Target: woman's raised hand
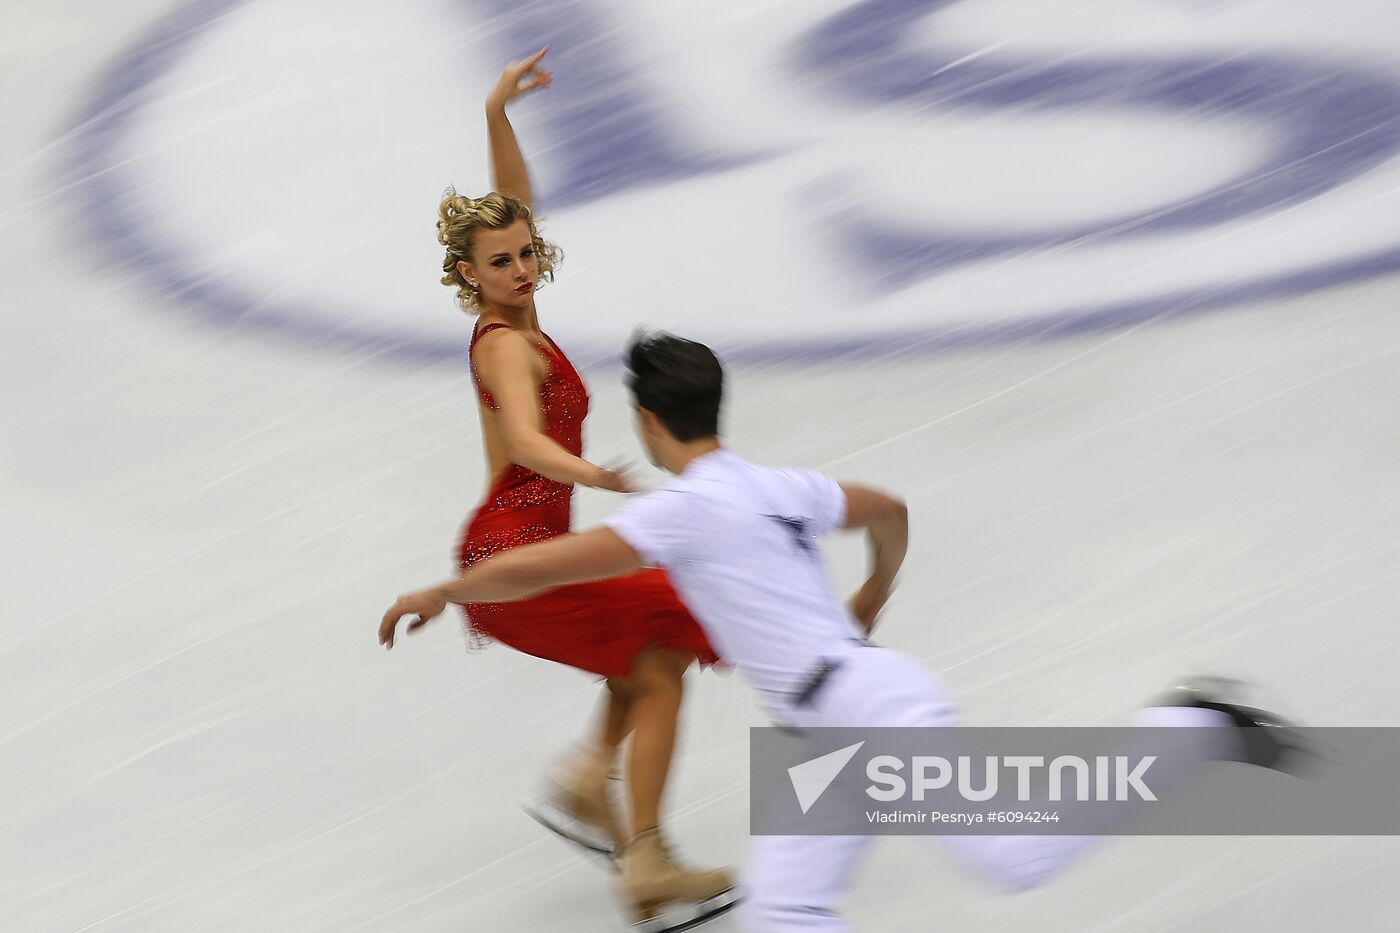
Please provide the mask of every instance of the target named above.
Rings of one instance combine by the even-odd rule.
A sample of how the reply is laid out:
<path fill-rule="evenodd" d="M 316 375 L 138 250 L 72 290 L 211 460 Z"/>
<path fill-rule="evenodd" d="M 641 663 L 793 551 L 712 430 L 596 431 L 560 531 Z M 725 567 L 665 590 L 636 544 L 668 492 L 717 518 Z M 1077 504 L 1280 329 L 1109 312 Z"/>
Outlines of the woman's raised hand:
<path fill-rule="evenodd" d="M 517 97 L 535 90 L 549 86 L 552 80 L 552 73 L 545 69 L 539 67 L 539 63 L 549 50 L 549 45 L 523 61 L 513 62 L 507 66 L 497 84 L 492 90 L 487 99 L 488 107 L 504 108 L 507 103 Z"/>

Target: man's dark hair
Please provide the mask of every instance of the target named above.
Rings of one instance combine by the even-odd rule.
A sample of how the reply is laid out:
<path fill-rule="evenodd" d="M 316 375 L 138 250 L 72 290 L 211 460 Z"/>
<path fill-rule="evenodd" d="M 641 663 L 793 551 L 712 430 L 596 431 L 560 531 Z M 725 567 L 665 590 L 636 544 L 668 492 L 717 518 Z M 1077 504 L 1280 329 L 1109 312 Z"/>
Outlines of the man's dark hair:
<path fill-rule="evenodd" d="M 626 382 L 638 406 L 654 413 L 677 440 L 685 442 L 717 435 L 723 385 L 723 369 L 715 354 L 705 345 L 668 334 L 643 332 L 636 335 L 627 350 L 628 376 Z"/>

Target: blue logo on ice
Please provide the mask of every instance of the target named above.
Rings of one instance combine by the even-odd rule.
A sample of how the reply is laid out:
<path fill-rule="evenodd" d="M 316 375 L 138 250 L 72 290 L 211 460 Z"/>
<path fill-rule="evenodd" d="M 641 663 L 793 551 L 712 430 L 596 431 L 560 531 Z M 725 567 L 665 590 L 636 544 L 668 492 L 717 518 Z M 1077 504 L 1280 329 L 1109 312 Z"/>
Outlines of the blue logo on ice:
<path fill-rule="evenodd" d="M 855 754 L 866 743 L 862 741 L 789 768 L 788 773 L 803 814 L 807 813 L 833 782 Z"/>
<path fill-rule="evenodd" d="M 456 155 L 485 145 L 481 119 L 445 130 L 435 114 L 486 88 L 500 64 L 551 39 L 558 88 L 523 107 L 526 151 L 542 156 L 541 201 L 571 235 L 591 244 L 588 272 L 546 299 L 576 362 L 612 360 L 637 322 L 614 283 L 641 294 L 712 277 L 713 250 L 672 250 L 665 264 L 636 265 L 658 243 L 737 235 L 732 248 L 770 259 L 729 268 L 725 283 L 765 309 L 755 325 L 728 332 L 726 362 L 863 358 L 1132 326 L 1153 319 L 1287 297 L 1400 270 L 1400 80 L 1384 35 L 1394 33 L 1393 4 L 1353 4 L 1359 16 L 1321 45 L 1306 4 L 1271 4 L 1266 41 L 1247 17 L 1225 31 L 1239 47 L 1219 47 L 1223 21 L 1162 10 L 1095 14 L 1061 30 L 1056 4 L 1019 4 L 1012 16 L 953 0 L 845 0 L 813 13 L 795 0 L 765 28 L 743 16 L 709 17 L 702 37 L 679 4 L 658 4 L 657 25 L 690 76 L 751 74 L 785 88 L 778 116 L 770 96 L 706 89 L 703 106 L 737 111 L 735 126 L 775 128 L 761 139 L 684 118 L 698 89 L 692 81 L 657 82 L 626 45 L 651 48 L 652 31 L 599 0 L 472 0 L 444 5 L 411 0 L 386 24 L 369 4 L 185 0 L 114 61 L 62 137 L 71 147 L 63 178 L 103 205 L 103 223 L 89 226 L 116 265 L 167 302 L 183 302 L 213 318 L 309 345 L 463 363 L 465 326 L 437 281 L 439 254 L 423 228 L 437 189 L 451 180 L 481 190 L 483 163 Z M 833 109 L 883 112 L 876 145 L 857 147 Z M 869 271 L 848 285 L 822 275 L 772 275 L 837 261 Z M 286 24 L 307 15 L 336 15 L 338 43 Z M 721 183 L 753 220 L 738 230 L 712 204 Z M 1137 39 L 1143 17 L 1163 18 L 1174 40 L 1144 50 Z M 465 17 L 466 48 L 440 43 L 444 8 Z M 328 254 L 323 206 L 353 193 Z M 675 320 L 689 320 L 707 307 L 704 294 L 680 297 Z M 385 101 L 395 117 L 366 144 L 353 125 L 381 125 Z M 355 153 L 353 184 L 324 166 L 342 163 Z M 650 204 L 646 224 L 631 221 L 636 198 Z M 335 265 L 333 290 L 312 272 Z M 850 308 L 868 308 L 852 332 Z"/>

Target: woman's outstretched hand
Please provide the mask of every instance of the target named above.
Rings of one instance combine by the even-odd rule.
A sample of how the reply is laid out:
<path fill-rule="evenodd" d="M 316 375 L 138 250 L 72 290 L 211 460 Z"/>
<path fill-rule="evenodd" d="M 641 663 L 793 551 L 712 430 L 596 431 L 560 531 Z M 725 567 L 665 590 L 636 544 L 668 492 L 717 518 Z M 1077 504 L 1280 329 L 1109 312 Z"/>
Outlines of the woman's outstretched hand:
<path fill-rule="evenodd" d="M 549 45 L 523 61 L 513 62 L 507 66 L 497 84 L 488 95 L 487 102 L 488 108 L 504 108 L 511 100 L 535 90 L 548 87 L 552 80 L 552 73 L 545 69 L 539 67 L 539 63 L 549 50 Z"/>
<path fill-rule="evenodd" d="M 411 634 L 444 612 L 448 601 L 438 589 L 432 589 L 401 596 L 385 614 L 382 619 L 378 631 L 379 643 L 388 649 L 392 649 L 398 623 L 403 617 L 411 615 L 415 617 L 406 628 Z"/>
<path fill-rule="evenodd" d="M 630 465 L 625 464 L 610 466 L 599 466 L 587 485 L 594 488 L 627 494 L 635 492 L 637 488 L 632 478 Z"/>

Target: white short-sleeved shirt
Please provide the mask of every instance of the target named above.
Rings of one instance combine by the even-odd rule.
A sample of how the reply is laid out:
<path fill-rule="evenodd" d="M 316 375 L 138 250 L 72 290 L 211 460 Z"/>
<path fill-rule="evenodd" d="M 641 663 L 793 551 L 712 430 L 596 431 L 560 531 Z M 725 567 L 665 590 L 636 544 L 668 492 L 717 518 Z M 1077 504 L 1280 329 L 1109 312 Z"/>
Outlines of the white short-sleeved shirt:
<path fill-rule="evenodd" d="M 647 565 L 664 567 L 677 591 L 706 632 L 717 652 L 772 704 L 798 693 L 820 660 L 848 651 L 862 634 L 832 586 L 818 540 L 844 523 L 847 499 L 838 484 L 818 472 L 757 466 L 722 448 L 695 459 L 664 488 L 634 499 L 604 522 L 638 552 Z"/>

